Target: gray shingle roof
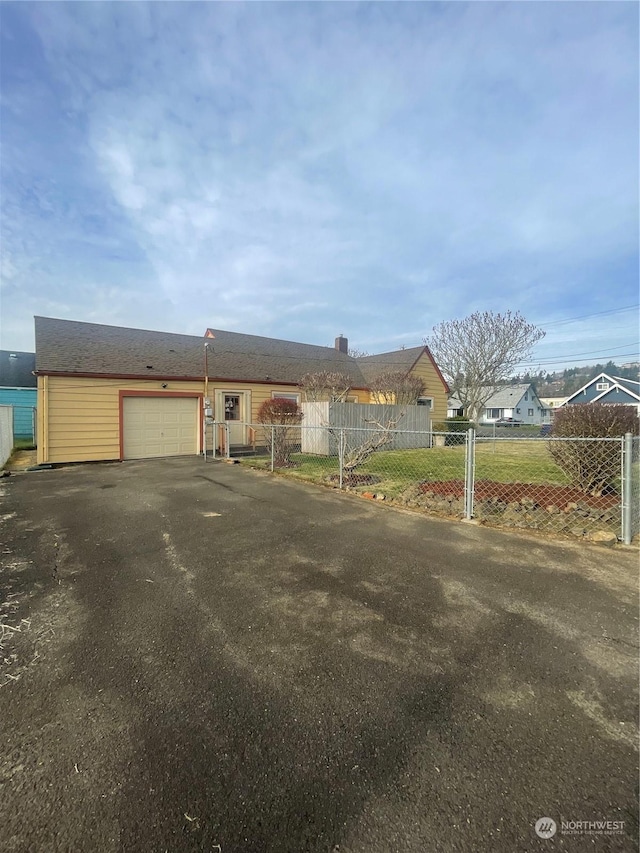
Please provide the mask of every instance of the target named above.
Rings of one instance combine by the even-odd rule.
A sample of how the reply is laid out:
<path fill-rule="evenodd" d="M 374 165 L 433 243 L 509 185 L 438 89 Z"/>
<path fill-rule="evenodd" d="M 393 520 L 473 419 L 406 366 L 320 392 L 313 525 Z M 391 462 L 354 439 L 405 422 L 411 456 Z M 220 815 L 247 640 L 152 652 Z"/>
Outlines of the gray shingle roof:
<path fill-rule="evenodd" d="M 414 364 L 419 357 L 425 350 L 424 346 L 410 348 L 369 356 L 360 357 L 356 359 L 358 365 L 366 383 L 370 382 L 379 375 L 391 371 L 408 371 Z"/>
<path fill-rule="evenodd" d="M 2 350 L 0 353 L 0 387 L 25 388 L 35 388 L 37 385 L 37 379 L 33 374 L 35 367 L 35 353 L 23 352 L 15 350 Z"/>
<path fill-rule="evenodd" d="M 214 352 L 209 363 L 218 364 L 225 370 L 221 375 L 216 367 L 210 375 L 237 379 L 245 377 L 263 381 L 267 379 L 277 382 L 299 382 L 304 374 L 323 371 L 339 372 L 349 376 L 353 387 L 364 387 L 365 381 L 355 359 L 332 348 L 221 330 L 207 329 L 215 337 L 207 339 Z"/>
<path fill-rule="evenodd" d="M 485 405 L 494 408 L 510 408 L 518 403 L 522 399 L 524 395 L 531 387 L 530 383 L 513 385 L 500 389 L 491 396 Z"/>
<path fill-rule="evenodd" d="M 533 389 L 531 383 L 520 384 L 507 386 L 494 392 L 484 405 L 490 408 L 511 408 L 516 405 L 522 398 L 526 392 L 531 388 L 534 394 L 536 389 Z M 456 397 L 450 397 L 448 403 L 448 408 L 462 408 L 462 404 Z"/>
<path fill-rule="evenodd" d="M 615 376 L 613 377 L 618 384 L 625 390 L 636 396 L 640 396 L 640 382 L 633 380 L 628 379 Z"/>
<path fill-rule="evenodd" d="M 306 372 L 328 371 L 345 373 L 350 377 L 353 387 L 367 387 L 357 360 L 333 348 L 311 345 L 213 329 L 213 338 L 191 336 L 40 317 L 36 317 L 36 370 L 41 373 L 68 373 L 100 375 L 201 378 L 204 374 L 204 343 L 208 342 L 208 374 L 210 378 L 240 381 L 252 381 L 296 384 Z"/>

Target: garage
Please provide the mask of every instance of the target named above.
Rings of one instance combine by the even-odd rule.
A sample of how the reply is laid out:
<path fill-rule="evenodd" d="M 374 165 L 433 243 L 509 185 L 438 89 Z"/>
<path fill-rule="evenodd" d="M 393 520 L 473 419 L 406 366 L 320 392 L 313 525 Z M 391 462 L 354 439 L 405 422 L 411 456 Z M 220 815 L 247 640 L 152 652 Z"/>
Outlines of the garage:
<path fill-rule="evenodd" d="M 134 459 L 198 454 L 199 414 L 199 398 L 191 396 L 122 396 L 122 419 L 123 459 Z"/>

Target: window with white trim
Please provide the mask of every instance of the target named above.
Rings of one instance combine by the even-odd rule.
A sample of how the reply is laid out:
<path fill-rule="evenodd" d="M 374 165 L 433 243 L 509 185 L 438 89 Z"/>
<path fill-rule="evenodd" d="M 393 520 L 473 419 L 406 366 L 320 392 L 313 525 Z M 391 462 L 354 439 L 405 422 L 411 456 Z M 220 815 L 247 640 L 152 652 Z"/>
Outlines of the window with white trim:
<path fill-rule="evenodd" d="M 610 383 L 606 382 L 600 382 L 596 384 L 596 390 L 600 391 L 607 390 L 609 389 L 610 385 Z"/>
<path fill-rule="evenodd" d="M 419 406 L 423 406 L 428 407 L 431 411 L 433 408 L 433 398 L 429 397 L 418 397 L 416 403 Z"/>
<path fill-rule="evenodd" d="M 291 400 L 297 403 L 301 402 L 300 401 L 300 394 L 296 393 L 289 393 L 272 391 L 271 394 L 272 399 L 284 399 Z"/>
<path fill-rule="evenodd" d="M 533 416 L 534 414 L 534 409 L 532 408 L 528 408 L 528 416 Z"/>

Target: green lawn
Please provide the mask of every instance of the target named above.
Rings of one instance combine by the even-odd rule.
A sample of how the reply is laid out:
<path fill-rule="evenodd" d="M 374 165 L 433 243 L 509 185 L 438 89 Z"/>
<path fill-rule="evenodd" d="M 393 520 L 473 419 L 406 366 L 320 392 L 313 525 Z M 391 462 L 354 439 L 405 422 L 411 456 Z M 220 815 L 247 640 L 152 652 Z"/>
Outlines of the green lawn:
<path fill-rule="evenodd" d="M 485 479 L 500 482 L 518 482 L 540 484 L 567 484 L 571 481 L 550 456 L 546 441 L 521 441 L 517 440 L 485 441 L 478 442 L 476 446 L 476 480 Z"/>
<path fill-rule="evenodd" d="M 400 451 L 378 451 L 356 470 L 360 474 L 373 474 L 381 478 L 381 482 L 375 485 L 375 489 L 383 491 L 390 496 L 401 493 L 410 483 L 425 481 L 464 480 L 464 446 Z M 567 484 L 569 479 L 550 458 L 545 441 L 521 441 L 517 440 L 479 441 L 476 447 L 476 480 L 486 479 L 501 482 L 514 482 L 544 484 Z M 334 457 L 324 457 L 295 453 L 291 456 L 296 467 L 280 470 L 289 476 L 319 482 L 338 471 L 338 460 Z M 270 469 L 270 460 L 267 456 L 242 460 L 245 465 Z M 373 488 L 366 485 L 359 488 L 363 490 Z"/>
<path fill-rule="evenodd" d="M 35 449 L 35 445 L 32 438 L 15 438 L 14 441 L 14 450 L 30 450 Z"/>

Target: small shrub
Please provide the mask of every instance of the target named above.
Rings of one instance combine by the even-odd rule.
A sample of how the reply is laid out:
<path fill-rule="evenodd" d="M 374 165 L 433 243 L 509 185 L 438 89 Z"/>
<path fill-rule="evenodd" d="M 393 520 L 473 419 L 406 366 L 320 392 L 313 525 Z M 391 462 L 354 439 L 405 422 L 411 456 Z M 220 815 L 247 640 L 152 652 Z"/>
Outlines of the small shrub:
<path fill-rule="evenodd" d="M 618 438 L 630 432 L 638 436 L 640 422 L 633 406 L 592 403 L 566 406 L 556 412 L 551 433 L 553 438 L 570 439 L 582 439 L 574 441 L 549 441 L 549 453 L 556 463 L 571 479 L 572 483 L 586 493 L 596 495 L 612 487 L 620 476 L 620 445 L 613 442 L 597 441 L 603 438 Z"/>
<path fill-rule="evenodd" d="M 434 432 L 444 432 L 448 433 L 445 437 L 445 446 L 453 446 L 465 444 L 465 439 L 464 435 L 469 429 L 475 425 L 465 417 L 456 416 L 447 418 L 446 421 L 432 424 Z"/>
<path fill-rule="evenodd" d="M 265 439 L 268 452 L 273 453 L 274 467 L 287 467 L 291 465 L 292 441 L 292 428 L 300 424 L 302 420 L 303 414 L 297 402 L 286 398 L 273 398 L 262 403 L 258 410 L 257 417 L 258 422 L 265 425 Z M 275 428 L 274 430 L 268 429 L 272 424 Z"/>

